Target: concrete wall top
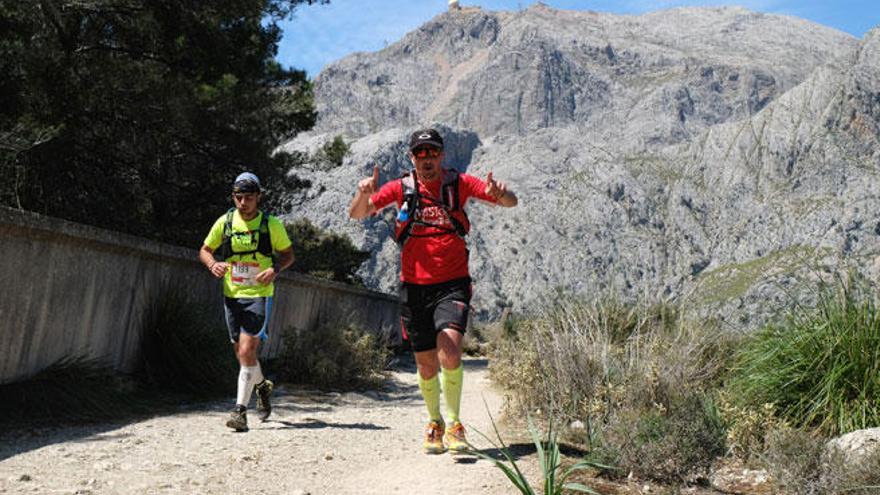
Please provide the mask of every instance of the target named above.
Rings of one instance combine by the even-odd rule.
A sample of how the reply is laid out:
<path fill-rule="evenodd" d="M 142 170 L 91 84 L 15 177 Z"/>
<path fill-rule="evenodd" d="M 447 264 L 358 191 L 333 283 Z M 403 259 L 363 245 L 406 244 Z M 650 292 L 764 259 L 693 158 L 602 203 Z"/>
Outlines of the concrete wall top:
<path fill-rule="evenodd" d="M 159 242 L 137 236 L 77 223 L 28 211 L 0 206 L 0 233 L 7 235 L 16 234 L 23 237 L 51 239 L 55 242 L 65 242 L 73 244 L 90 244 L 93 249 L 115 252 L 122 252 L 147 258 L 176 259 L 182 262 L 198 264 L 198 248 L 193 249 Z M 398 297 L 384 293 L 290 271 L 280 273 L 279 278 L 290 280 L 298 285 L 312 286 L 326 290 L 343 292 L 396 302 Z"/>

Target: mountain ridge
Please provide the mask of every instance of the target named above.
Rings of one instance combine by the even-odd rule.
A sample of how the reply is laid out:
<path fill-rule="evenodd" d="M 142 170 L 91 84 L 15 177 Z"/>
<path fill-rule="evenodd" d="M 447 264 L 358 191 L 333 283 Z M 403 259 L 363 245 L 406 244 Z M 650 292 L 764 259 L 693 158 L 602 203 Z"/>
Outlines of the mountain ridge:
<path fill-rule="evenodd" d="M 396 282 L 397 249 L 392 240 L 388 214 L 357 225 L 334 210 L 348 204 L 356 181 L 379 163 L 383 182 L 407 170 L 405 139 L 414 128 L 430 124 L 440 127 L 449 142 L 447 165 L 484 177 L 490 169 L 520 195 L 520 206 L 509 211 L 477 206 L 468 209 L 475 227 L 470 239 L 473 275 L 479 284 L 473 304 L 482 318 L 497 315 L 505 306 L 524 311 L 556 288 L 595 295 L 611 293 L 627 299 L 674 299 L 736 326 L 751 326 L 769 318 L 775 307 L 790 303 L 791 287 L 852 263 L 876 281 L 880 230 L 875 192 L 880 161 L 880 62 L 877 58 L 880 28 L 860 39 L 798 19 L 750 12 L 741 8 L 685 8 L 633 16 L 555 10 L 542 5 L 517 13 L 470 12 L 441 14 L 380 52 L 353 55 L 328 66 L 315 81 L 320 116 L 316 131 L 298 137 L 283 148 L 308 152 L 338 133 L 352 141 L 352 153 L 339 168 L 305 173 L 318 186 L 294 199 L 299 214 L 326 228 L 343 231 L 374 254 L 362 272 L 371 286 L 392 292 Z M 604 42 L 581 32 L 591 30 L 605 32 Z"/>

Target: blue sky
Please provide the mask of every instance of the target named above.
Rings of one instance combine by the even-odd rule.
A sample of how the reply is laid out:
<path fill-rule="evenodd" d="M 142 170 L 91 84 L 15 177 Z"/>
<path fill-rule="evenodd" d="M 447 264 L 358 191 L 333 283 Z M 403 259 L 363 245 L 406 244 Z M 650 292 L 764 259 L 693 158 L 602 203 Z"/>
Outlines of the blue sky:
<path fill-rule="evenodd" d="M 325 65 L 356 51 L 376 51 L 400 39 L 405 34 L 447 9 L 447 0 L 331 0 L 331 4 L 300 7 L 292 19 L 283 23 L 284 35 L 277 58 L 282 65 L 306 70 L 313 79 Z M 699 6 L 738 5 L 760 12 L 796 16 L 846 32 L 860 38 L 869 30 L 880 23 L 880 5 L 874 0 L 746 0 L 732 3 L 696 1 L 648 0 L 589 1 L 585 0 L 543 0 L 545 4 L 553 8 L 573 10 L 589 10 L 622 14 L 634 14 L 680 6 Z M 485 10 L 501 10 L 514 11 L 532 4 L 534 0 L 460 0 L 461 6 L 479 6 Z"/>

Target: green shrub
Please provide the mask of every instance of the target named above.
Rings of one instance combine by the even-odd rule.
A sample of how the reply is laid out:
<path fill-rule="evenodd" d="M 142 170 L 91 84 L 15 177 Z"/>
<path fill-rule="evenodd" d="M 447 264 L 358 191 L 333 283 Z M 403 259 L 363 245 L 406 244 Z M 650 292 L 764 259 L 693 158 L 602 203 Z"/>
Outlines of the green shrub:
<path fill-rule="evenodd" d="M 573 440 L 587 445 L 601 461 L 659 480 L 678 481 L 704 473 L 714 457 L 723 453 L 725 432 L 710 395 L 719 385 L 729 364 L 735 339 L 713 326 L 688 322 L 681 319 L 676 308 L 666 305 L 637 306 L 608 301 L 584 302 L 562 297 L 536 318 L 515 319 L 491 347 L 490 370 L 494 379 L 506 387 L 513 414 L 521 415 L 540 410 L 568 421 L 581 420 L 587 431 Z"/>
<path fill-rule="evenodd" d="M 797 308 L 783 323 L 765 326 L 738 351 L 734 375 L 729 385 L 732 397 L 736 397 L 743 408 L 760 408 L 764 404 L 773 404 L 779 417 L 794 427 L 817 428 L 829 436 L 880 425 L 880 403 L 876 400 L 880 392 L 880 320 L 873 294 L 862 287 L 842 285 L 834 290 L 823 290 L 816 309 Z"/>
<path fill-rule="evenodd" d="M 316 157 L 325 170 L 327 170 L 341 166 L 345 157 L 350 151 L 349 145 L 345 141 L 341 135 L 336 135 L 333 140 L 325 143 L 317 153 Z"/>
<path fill-rule="evenodd" d="M 197 303 L 182 289 L 167 288 L 162 290 L 156 300 L 152 302 L 145 315 L 142 338 L 142 368 L 140 380 L 157 388 L 159 392 L 182 393 L 195 398 L 208 398 L 231 393 L 235 390 L 239 368 L 233 349 L 229 342 L 228 333 L 223 323 L 221 306 L 207 306 Z"/>
<path fill-rule="evenodd" d="M 792 495 L 810 495 L 816 493 L 822 493 L 816 491 L 822 471 L 822 456 L 824 448 L 824 440 L 818 435 L 788 427 L 780 427 L 767 432 L 766 439 L 766 448 L 762 457 L 764 466 L 771 475 L 775 485 L 784 493 Z"/>
<path fill-rule="evenodd" d="M 358 250 L 353 244 L 348 236 L 327 232 L 314 225 L 306 219 L 284 225 L 292 242 L 295 258 L 293 270 L 321 278 L 362 286 L 364 282 L 355 273 L 363 262 L 371 257 L 369 252 Z"/>
<path fill-rule="evenodd" d="M 601 424 L 618 408 L 650 408 L 657 404 L 666 405 L 684 389 L 696 393 L 715 388 L 728 364 L 733 339 L 714 327 L 693 324 L 680 320 L 674 308 L 662 305 L 646 307 L 625 305 L 612 301 L 584 302 L 563 298 L 537 317 L 510 319 L 510 325 L 491 346 L 490 370 L 494 379 L 506 387 L 517 414 L 549 408 L 551 412 L 566 420 L 587 420 L 591 424 Z"/>
<path fill-rule="evenodd" d="M 725 431 L 713 402 L 705 397 L 691 395 L 672 400 L 667 408 L 659 405 L 651 410 L 639 409 L 626 409 L 616 412 L 603 429 L 597 456 L 601 459 L 620 468 L 617 473 L 623 475 L 631 473 L 642 479 L 651 479 L 664 482 L 683 483 L 708 473 L 714 459 L 725 453 Z"/>
<path fill-rule="evenodd" d="M 101 361 L 78 358 L 61 360 L 27 379 L 13 383 L 0 385 L 0 422 L 16 423 L 25 422 L 57 424 L 117 420 L 128 415 L 146 413 L 152 406 L 138 395 L 136 383 L 115 371 Z"/>
<path fill-rule="evenodd" d="M 389 352 L 374 334 L 341 324 L 331 324 L 309 332 L 293 328 L 286 329 L 283 336 L 284 345 L 281 354 L 274 364 L 281 380 L 293 383 L 309 384 L 324 388 L 348 390 L 363 387 L 378 388 L 384 380 L 384 370 L 389 358 Z"/>

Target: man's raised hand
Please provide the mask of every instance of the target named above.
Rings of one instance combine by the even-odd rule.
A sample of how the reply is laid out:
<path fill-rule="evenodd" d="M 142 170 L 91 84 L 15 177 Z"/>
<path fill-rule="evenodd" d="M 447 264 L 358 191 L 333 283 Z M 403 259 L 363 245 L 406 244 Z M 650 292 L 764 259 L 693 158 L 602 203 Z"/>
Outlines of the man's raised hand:
<path fill-rule="evenodd" d="M 353 199 L 349 208 L 349 217 L 355 219 L 363 219 L 375 212 L 375 210 L 370 200 L 370 196 L 378 190 L 379 166 L 374 164 L 373 172 L 371 176 L 360 180 L 357 184 L 357 191 Z"/>
<path fill-rule="evenodd" d="M 378 165 L 374 165 L 373 172 L 372 176 L 364 179 L 360 180 L 358 184 L 359 191 L 364 194 L 371 195 L 377 190 L 378 186 L 379 169 Z"/>
<path fill-rule="evenodd" d="M 506 194 L 507 188 L 504 183 L 495 181 L 493 178 L 493 174 L 490 170 L 487 175 L 486 182 L 486 186 L 485 193 L 497 201 Z"/>

